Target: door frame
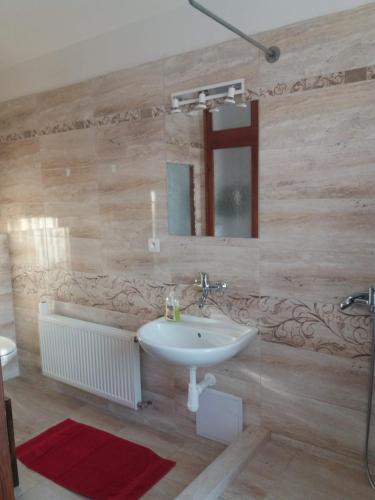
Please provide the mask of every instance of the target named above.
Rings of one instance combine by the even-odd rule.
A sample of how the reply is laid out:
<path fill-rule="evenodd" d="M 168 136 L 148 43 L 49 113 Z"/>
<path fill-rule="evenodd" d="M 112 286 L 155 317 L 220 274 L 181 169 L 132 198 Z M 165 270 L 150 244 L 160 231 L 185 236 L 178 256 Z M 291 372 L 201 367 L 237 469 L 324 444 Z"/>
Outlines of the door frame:
<path fill-rule="evenodd" d="M 3 500 L 14 500 L 14 493 L 10 454 L 8 437 L 5 405 L 4 398 L 4 392 L 1 365 L 0 366 L 0 498 Z"/>

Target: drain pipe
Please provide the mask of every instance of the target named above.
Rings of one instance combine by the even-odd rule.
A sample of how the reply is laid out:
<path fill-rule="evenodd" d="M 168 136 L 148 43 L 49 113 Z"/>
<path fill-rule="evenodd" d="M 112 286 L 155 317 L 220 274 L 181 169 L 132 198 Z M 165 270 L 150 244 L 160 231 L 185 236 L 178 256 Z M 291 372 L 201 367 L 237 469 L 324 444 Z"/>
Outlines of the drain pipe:
<path fill-rule="evenodd" d="M 206 373 L 203 380 L 199 383 L 197 383 L 197 367 L 190 367 L 190 378 L 188 394 L 188 401 L 187 405 L 189 410 L 192 412 L 197 412 L 199 405 L 199 397 L 202 393 L 207 387 L 212 386 L 216 384 L 216 377 L 210 373 Z"/>

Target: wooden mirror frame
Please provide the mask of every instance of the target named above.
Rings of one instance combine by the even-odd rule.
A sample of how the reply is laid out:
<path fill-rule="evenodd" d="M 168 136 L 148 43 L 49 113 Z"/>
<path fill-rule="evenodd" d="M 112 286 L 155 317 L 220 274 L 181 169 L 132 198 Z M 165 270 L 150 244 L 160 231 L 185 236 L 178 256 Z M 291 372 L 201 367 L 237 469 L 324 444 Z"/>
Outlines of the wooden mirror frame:
<path fill-rule="evenodd" d="M 233 128 L 214 131 L 212 115 L 209 110 L 205 110 L 203 122 L 204 134 L 205 187 L 206 209 L 206 236 L 215 236 L 215 210 L 214 187 L 214 165 L 213 158 L 215 149 L 243 147 L 251 146 L 251 164 L 249 165 L 251 181 L 251 201 L 250 205 L 251 209 L 251 217 L 250 238 L 258 238 L 259 228 L 259 213 L 258 189 L 259 179 L 258 166 L 259 132 L 258 101 L 251 101 L 250 105 L 251 125 L 247 127 Z"/>

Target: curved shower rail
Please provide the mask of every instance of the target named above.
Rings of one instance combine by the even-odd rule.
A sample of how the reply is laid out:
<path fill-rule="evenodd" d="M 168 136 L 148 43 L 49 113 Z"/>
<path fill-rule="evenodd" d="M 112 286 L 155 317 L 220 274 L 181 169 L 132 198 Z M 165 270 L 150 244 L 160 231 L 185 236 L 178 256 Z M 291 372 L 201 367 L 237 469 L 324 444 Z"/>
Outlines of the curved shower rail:
<path fill-rule="evenodd" d="M 266 60 L 271 63 L 278 61 L 280 54 L 280 49 L 276 46 L 267 47 L 254 39 L 250 37 L 234 26 L 223 19 L 194 0 L 187 0 L 191 6 L 212 19 L 244 39 L 248 42 L 255 46 L 260 50 L 264 52 Z"/>

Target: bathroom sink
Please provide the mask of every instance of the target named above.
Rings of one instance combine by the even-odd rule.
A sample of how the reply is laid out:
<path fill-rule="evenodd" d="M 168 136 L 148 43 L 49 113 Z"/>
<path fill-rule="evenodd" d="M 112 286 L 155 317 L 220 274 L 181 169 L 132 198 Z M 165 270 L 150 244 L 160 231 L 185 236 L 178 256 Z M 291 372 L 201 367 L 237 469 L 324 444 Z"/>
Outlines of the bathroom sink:
<path fill-rule="evenodd" d="M 2 367 L 6 366 L 16 355 L 17 353 L 17 349 L 16 345 L 14 341 L 8 338 L 4 337 L 0 337 L 0 362 Z"/>
<path fill-rule="evenodd" d="M 202 318 L 182 314 L 180 322 L 171 322 L 161 318 L 148 323 L 138 330 L 138 340 L 145 351 L 169 363 L 193 367 L 207 367 L 220 363 L 233 357 L 246 347 L 257 334 L 259 330 L 255 327 L 243 326 L 231 321 Z"/>

